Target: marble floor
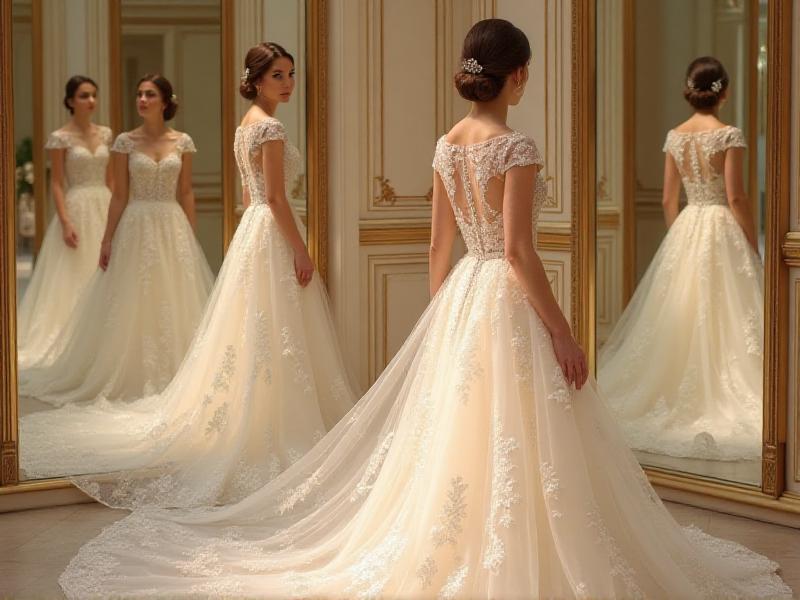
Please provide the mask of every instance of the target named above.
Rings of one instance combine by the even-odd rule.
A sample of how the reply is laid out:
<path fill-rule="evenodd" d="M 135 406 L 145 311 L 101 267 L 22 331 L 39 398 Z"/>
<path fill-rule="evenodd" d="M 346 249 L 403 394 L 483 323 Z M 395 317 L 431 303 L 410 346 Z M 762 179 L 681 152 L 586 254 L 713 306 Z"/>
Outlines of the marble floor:
<path fill-rule="evenodd" d="M 126 511 L 111 510 L 99 504 L 94 503 L 0 514 L 0 598 L 27 599 L 63 598 L 57 583 L 57 577 L 81 545 L 95 535 L 103 528 L 125 515 Z M 800 530 L 775 525 L 673 503 L 667 503 L 668 509 L 681 524 L 694 524 L 713 535 L 737 541 L 773 559 L 781 565 L 783 578 L 794 590 L 796 596 L 800 596 Z"/>

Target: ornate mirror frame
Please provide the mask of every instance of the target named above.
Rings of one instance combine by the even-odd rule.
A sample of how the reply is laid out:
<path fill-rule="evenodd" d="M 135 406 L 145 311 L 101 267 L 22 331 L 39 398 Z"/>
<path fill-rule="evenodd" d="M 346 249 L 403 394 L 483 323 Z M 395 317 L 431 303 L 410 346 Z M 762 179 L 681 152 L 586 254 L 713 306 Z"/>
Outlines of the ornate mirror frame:
<path fill-rule="evenodd" d="M 0 496 L 18 492 L 72 488 L 72 483 L 61 478 L 19 482 L 17 369 L 16 356 L 16 271 L 15 238 L 16 217 L 14 168 L 7 159 L 0 162 L 0 307 Z M 326 144 L 327 122 L 327 0 L 306 0 L 307 139 L 308 243 L 310 253 L 323 280 L 327 280 L 327 163 Z M 237 125 L 235 104 L 238 100 L 238 63 L 235 59 L 234 0 L 221 0 L 221 24 L 223 144 L 226 149 L 223 162 L 223 239 L 226 250 L 238 221 L 235 203 L 238 174 L 232 149 L 234 132 Z M 0 156 L 14 156 L 12 73 L 9 67 L 0 70 Z M 0 7 L 0 65 L 12 65 L 12 2 L 1 2 Z M 110 33 L 110 61 L 120 60 L 120 0 L 111 0 L 109 5 Z M 119 106 L 111 109 L 112 123 L 118 127 L 121 122 Z M 120 94 L 112 80 L 112 107 Z M 42 12 L 34 10 L 34 20 Z M 41 1 L 33 0 L 34 7 Z"/>
<path fill-rule="evenodd" d="M 792 0 L 771 0 L 768 4 L 768 34 L 766 197 L 767 206 L 765 273 L 764 421 L 763 430 L 762 481 L 761 487 L 718 480 L 659 468 L 645 467 L 651 483 L 667 488 L 800 514 L 800 497 L 785 493 L 788 386 L 789 264 L 794 246 L 789 231 L 790 189 L 792 14 Z M 595 358 L 595 324 L 596 156 L 596 0 L 572 0 L 572 160 L 574 255 L 573 286 L 573 327 L 594 368 Z"/>

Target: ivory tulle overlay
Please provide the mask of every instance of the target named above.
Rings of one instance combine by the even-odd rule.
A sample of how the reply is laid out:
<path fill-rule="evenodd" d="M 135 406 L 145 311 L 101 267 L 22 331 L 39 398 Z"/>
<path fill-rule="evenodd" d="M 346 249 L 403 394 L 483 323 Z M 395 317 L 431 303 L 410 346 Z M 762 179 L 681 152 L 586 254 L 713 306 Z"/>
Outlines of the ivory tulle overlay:
<path fill-rule="evenodd" d="M 111 150 L 129 154 L 130 195 L 113 240 L 111 259 L 106 271 L 96 270 L 61 334 L 55 339 L 41 358 L 20 372 L 20 394 L 34 397 L 57 406 L 78 402 L 132 400 L 161 391 L 171 380 L 191 341 L 213 282 L 213 276 L 187 219 L 176 199 L 177 183 L 182 164 L 181 153 L 195 151 L 189 135 L 182 134 L 174 151 L 158 162 L 136 150 L 128 134 L 120 134 Z"/>
<path fill-rule="evenodd" d="M 296 282 L 292 253 L 265 202 L 258 154 L 263 141 L 286 138 L 281 125 L 275 119 L 236 130 L 236 155 L 253 204 L 245 211 L 227 254 L 194 341 L 175 378 L 162 394 L 123 404 L 98 403 L 34 414 L 22 421 L 22 465 L 36 473 L 95 473 L 72 479 L 79 487 L 105 504 L 116 507 L 211 505 L 236 501 L 263 486 L 309 450 L 353 405 L 355 397 L 345 372 L 324 289 L 317 276 L 304 290 Z M 286 142 L 284 173 L 287 181 L 293 181 L 301 162 L 296 149 Z"/>
<path fill-rule="evenodd" d="M 549 334 L 530 305 L 508 262 L 503 259 L 502 199 L 485 197 L 510 166 L 541 163 L 531 139 L 513 132 L 484 144 L 462 147 L 439 142 L 435 165 L 451 198 L 468 249 L 384 373 L 347 416 L 308 453 L 278 477 L 239 503 L 211 509 L 141 510 L 111 526 L 82 548 L 59 580 L 68 597 L 359 598 L 790 598 L 790 591 L 774 573 L 778 565 L 738 545 L 678 527 L 654 493 L 591 382 L 580 393 L 568 388 L 556 361 Z M 545 194 L 541 177 L 531 200 L 534 221 Z"/>
<path fill-rule="evenodd" d="M 77 248 L 69 248 L 63 240 L 61 225 L 57 216 L 53 217 L 45 233 L 30 284 L 18 307 L 17 320 L 18 368 L 24 369 L 40 360 L 66 324 L 81 293 L 96 269 L 111 193 L 106 184 L 106 170 L 109 159 L 108 145 L 111 141 L 111 129 L 99 126 L 99 145 L 92 151 L 80 143 L 75 134 L 62 130 L 51 133 L 45 145 L 46 149 L 65 149 L 64 166 L 66 189 L 64 201 L 68 217 L 78 236 Z"/>
<path fill-rule="evenodd" d="M 756 459 L 761 455 L 762 431 L 763 267 L 727 205 L 722 166 L 726 149 L 745 145 L 741 131 L 730 126 L 721 129 L 691 134 L 669 132 L 665 146 L 678 165 L 689 201 L 669 230 L 623 314 L 599 355 L 599 382 L 632 448 L 672 456 L 723 460 Z"/>

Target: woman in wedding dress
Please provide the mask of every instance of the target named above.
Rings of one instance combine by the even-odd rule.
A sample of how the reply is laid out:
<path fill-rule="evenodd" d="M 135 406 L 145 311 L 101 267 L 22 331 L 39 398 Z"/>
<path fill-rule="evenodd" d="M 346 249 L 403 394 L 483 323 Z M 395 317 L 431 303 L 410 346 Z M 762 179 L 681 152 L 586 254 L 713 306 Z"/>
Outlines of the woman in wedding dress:
<path fill-rule="evenodd" d="M 20 372 L 20 395 L 32 396 L 56 406 L 77 402 L 132 400 L 161 391 L 173 377 L 198 324 L 213 281 L 210 269 L 193 232 L 194 200 L 191 183 L 191 154 L 196 150 L 190 136 L 167 127 L 165 121 L 171 119 L 178 108 L 171 84 L 160 75 L 149 75 L 138 82 L 137 109 L 144 122 L 140 128 L 120 134 L 113 144 L 114 186 L 100 252 L 100 269 L 91 279 L 61 334 L 55 339 L 41 359 Z"/>
<path fill-rule="evenodd" d="M 39 360 L 66 324 L 81 293 L 97 268 L 97 255 L 102 237 L 111 194 L 112 173 L 109 162 L 109 148 L 112 134 L 110 128 L 91 123 L 97 99 L 97 85 L 88 77 L 76 75 L 70 78 L 66 85 L 64 104 L 71 115 L 70 121 L 63 127 L 51 133 L 46 144 L 51 165 L 50 182 L 56 213 L 46 231 L 30 283 L 18 307 L 17 320 L 18 368 L 24 369 Z"/>
<path fill-rule="evenodd" d="M 21 425 L 22 466 L 36 473 L 95 473 L 72 479 L 82 489 L 104 503 L 115 507 L 211 505 L 236 501 L 257 490 L 308 451 L 352 407 L 356 397 L 347 378 L 323 286 L 306 249 L 304 227 L 287 201 L 287 191 L 302 165 L 298 150 L 288 141 L 282 124 L 274 116 L 278 104 L 289 101 L 295 85 L 293 58 L 278 44 L 262 43 L 248 51 L 240 92 L 253 103 L 235 134 L 234 148 L 242 179 L 245 211 L 227 254 L 196 337 L 174 380 L 162 394 L 119 406 L 70 407 L 24 418 Z"/>
<path fill-rule="evenodd" d="M 433 299 L 398 354 L 353 410 L 304 457 L 273 481 L 237 504 L 211 509 L 138 511 L 109 527 L 82 548 L 59 580 L 69 598 L 129 597 L 372 598 L 788 598 L 791 592 L 774 573 L 776 564 L 744 548 L 677 525 L 653 491 L 591 382 L 586 383 L 586 362 L 556 304 L 535 247 L 535 224 L 547 193 L 534 140 L 506 126 L 507 109 L 522 99 L 531 51 L 525 34 L 505 20 L 492 19 L 478 22 L 467 35 L 456 85 L 462 96 L 473 102 L 471 113 L 439 140 L 435 153 L 430 279 Z M 469 251 L 450 272 L 448 264 L 458 229 Z"/>
<path fill-rule="evenodd" d="M 668 232 L 627 307 L 599 355 L 598 380 L 631 445 L 635 449 L 674 456 L 724 460 L 760 459 L 762 440 L 763 271 L 751 209 L 743 182 L 745 137 L 738 128 L 721 123 L 716 113 L 726 96 L 729 82 L 724 67 L 714 58 L 704 56 L 690 63 L 684 95 L 695 111 L 692 117 L 668 133 L 665 144 L 664 209 Z M 680 182 L 686 190 L 688 205 L 679 213 Z"/>

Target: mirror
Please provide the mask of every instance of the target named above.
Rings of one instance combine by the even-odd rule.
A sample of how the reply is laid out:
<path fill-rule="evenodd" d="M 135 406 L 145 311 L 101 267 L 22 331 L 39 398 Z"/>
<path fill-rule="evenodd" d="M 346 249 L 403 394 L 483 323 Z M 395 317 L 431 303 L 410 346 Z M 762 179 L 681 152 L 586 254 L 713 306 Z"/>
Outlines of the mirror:
<path fill-rule="evenodd" d="M 198 251 L 206 267 L 195 266 L 199 288 L 196 321 L 222 261 L 227 232 L 223 227 L 227 205 L 241 195 L 240 182 L 225 122 L 236 125 L 249 104 L 237 94 L 241 67 L 225 38 L 244 48 L 265 39 L 278 41 L 295 56 L 297 84 L 293 98 L 276 112 L 308 166 L 308 124 L 309 114 L 306 65 L 307 6 L 305 1 L 261 0 L 257 13 L 263 18 L 256 24 L 234 20 L 235 9 L 217 0 L 176 0 L 166 3 L 132 0 L 78 3 L 57 0 L 49 2 L 47 15 L 41 9 L 41 0 L 14 0 L 12 26 L 14 49 L 14 113 L 17 219 L 16 240 L 18 336 L 19 479 L 30 480 L 81 474 L 80 467 L 66 472 L 37 460 L 38 448 L 58 442 L 58 422 L 46 436 L 33 437 L 25 424 L 31 415 L 55 411 L 62 403 L 29 383 L 49 369 L 54 385 L 81 391 L 69 394 L 69 405 L 88 408 L 95 401 L 124 401 L 129 397 L 111 383 L 86 386 L 93 379 L 92 366 L 52 369 L 53 364 L 62 366 L 65 346 L 74 350 L 86 328 L 93 330 L 93 336 L 127 336 L 124 348 L 140 347 L 139 360 L 165 338 L 117 332 L 130 316 L 126 309 L 124 319 L 104 312 L 100 302 L 94 315 L 78 309 L 96 279 L 103 276 L 97 267 L 113 182 L 108 176 L 112 142 L 120 133 L 136 129 L 142 122 L 136 98 L 139 81 L 145 73 L 161 73 L 171 82 L 179 109 L 167 126 L 187 134 L 197 151 L 191 154 L 191 187 L 194 197 Z M 51 131 L 70 129 L 71 115 L 63 103 L 65 82 L 76 73 L 93 80 L 79 84 L 76 92 L 96 102 L 87 138 L 54 140 Z M 78 204 L 94 207 L 89 225 L 75 225 L 78 246 L 90 255 L 79 278 L 60 259 L 76 249 L 67 245 L 60 215 Z M 320 207 L 308 208 L 308 196 L 321 200 L 317 184 L 306 180 L 307 167 L 288 188 L 289 200 L 305 224 Z M 172 364 L 152 366 L 163 373 L 140 383 L 139 397 L 161 391 L 177 369 L 183 352 L 172 352 Z M 65 57 L 62 65 L 43 62 L 41 40 L 47 40 L 47 53 Z M 187 309 L 184 297 L 158 314 Z M 133 180 L 132 158 L 128 158 L 129 197 L 135 196 Z M 156 330 L 168 330 L 171 319 L 159 317 Z M 324 233 L 309 226 L 309 238 L 325 239 Z M 136 363 L 136 359 L 120 354 L 119 364 Z M 183 331 L 184 347 L 190 342 L 193 328 Z M 64 172 L 61 193 L 55 183 L 59 171 Z M 73 372 L 80 373 L 81 382 L 67 383 Z M 164 157 L 149 158 L 157 170 Z M 239 29 L 252 27 L 253 40 Z M 69 426 L 80 427 L 80 414 Z M 184 150 L 175 143 L 176 152 L 183 157 Z M 142 273 L 132 266 L 131 278 Z M 148 237 L 142 247 L 152 247 Z M 110 126 L 108 135 L 99 126 Z"/>
<path fill-rule="evenodd" d="M 763 405 L 763 275 L 765 198 L 766 1 L 732 0 L 701 2 L 666 0 L 597 0 L 596 34 L 596 323 L 597 379 L 642 465 L 752 485 L 760 485 Z M 694 58 L 716 56 L 727 72 L 727 80 L 706 60 L 693 71 L 696 82 L 686 72 Z M 696 111 L 683 96 L 686 91 L 700 108 Z"/>

